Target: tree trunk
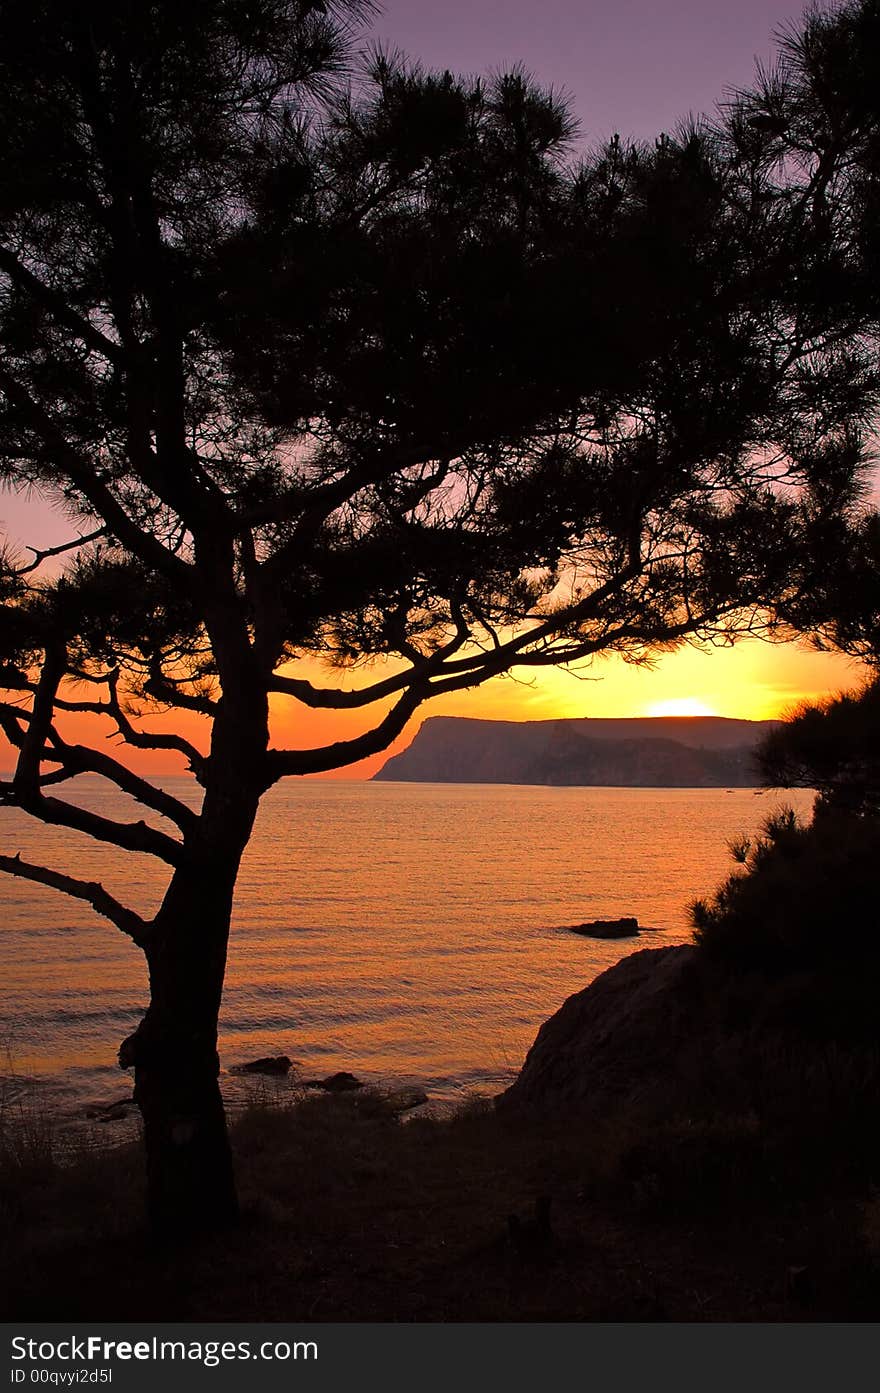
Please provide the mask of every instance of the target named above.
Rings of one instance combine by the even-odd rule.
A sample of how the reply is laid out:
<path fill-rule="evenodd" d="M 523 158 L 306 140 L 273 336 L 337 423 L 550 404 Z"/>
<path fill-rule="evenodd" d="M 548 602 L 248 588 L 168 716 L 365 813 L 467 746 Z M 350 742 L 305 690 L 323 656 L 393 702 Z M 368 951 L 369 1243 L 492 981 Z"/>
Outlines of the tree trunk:
<path fill-rule="evenodd" d="M 196 827 L 185 837 L 184 858 L 175 871 L 145 944 L 151 990 L 150 1005 L 136 1033 L 122 1044 L 120 1064 L 135 1067 L 135 1098 L 144 1120 L 150 1225 L 166 1239 L 235 1222 L 238 1206 L 225 1115 L 219 1086 L 218 1027 L 234 889 L 242 854 L 249 840 L 266 779 L 269 707 L 263 666 L 252 646 L 233 579 L 233 549 L 228 537 L 207 536 L 197 546 L 197 556 L 204 565 L 204 609 L 222 691 L 213 719 L 210 754 L 204 768 L 204 799 Z"/>
<path fill-rule="evenodd" d="M 137 1031 L 122 1044 L 119 1064 L 135 1068 L 134 1097 L 143 1117 L 146 1154 L 149 1222 L 154 1232 L 166 1240 L 234 1223 L 238 1208 L 225 1115 L 218 1079 L 217 1035 L 234 888 L 241 856 L 250 835 L 259 800 L 259 792 L 239 787 L 218 797 L 209 787 L 197 831 L 188 844 L 187 861 L 175 871 L 146 946 L 151 996 L 149 1008 Z"/>

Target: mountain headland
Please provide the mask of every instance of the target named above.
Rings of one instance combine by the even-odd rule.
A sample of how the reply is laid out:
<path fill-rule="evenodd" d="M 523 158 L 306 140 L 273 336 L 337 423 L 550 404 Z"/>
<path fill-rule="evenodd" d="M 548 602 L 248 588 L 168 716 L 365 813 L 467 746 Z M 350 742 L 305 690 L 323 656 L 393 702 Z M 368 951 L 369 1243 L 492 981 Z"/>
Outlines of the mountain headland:
<path fill-rule="evenodd" d="M 582 718 L 520 722 L 439 716 L 426 720 L 407 749 L 389 759 L 373 779 L 406 782 L 482 783 L 643 787 L 750 787 L 759 781 L 753 758 L 756 745 L 778 722 L 714 717 Z"/>

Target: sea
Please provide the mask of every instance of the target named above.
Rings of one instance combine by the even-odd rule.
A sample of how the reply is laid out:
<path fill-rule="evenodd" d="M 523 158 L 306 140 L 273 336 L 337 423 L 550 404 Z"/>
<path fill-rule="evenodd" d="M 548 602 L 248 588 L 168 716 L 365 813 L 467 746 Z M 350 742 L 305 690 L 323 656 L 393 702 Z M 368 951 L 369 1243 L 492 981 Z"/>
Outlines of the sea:
<path fill-rule="evenodd" d="M 417 1084 L 438 1105 L 502 1090 L 514 1078 L 543 1020 L 626 953 L 690 940 L 688 904 L 711 891 L 733 867 L 728 842 L 753 833 L 782 801 L 806 815 L 813 796 L 801 790 L 781 796 L 759 790 L 564 787 L 289 780 L 266 795 L 239 877 L 220 1030 L 222 1082 L 230 1102 L 241 1102 L 245 1086 L 236 1066 L 261 1056 L 286 1054 L 296 1063 L 291 1079 L 319 1079 L 343 1069 L 382 1087 Z M 140 951 L 114 927 L 58 892 L 2 875 L 0 882 L 0 1076 L 30 1081 L 50 1107 L 72 1116 L 110 1104 L 131 1088 L 115 1062 L 119 1042 L 136 1027 L 146 1002 L 146 971 Z M 120 899 L 148 916 L 159 904 L 168 868 L 150 858 L 106 848 L 77 833 L 43 826 L 14 809 L 0 811 L 3 850 L 103 883 Z M 132 804 L 103 780 L 85 776 L 66 785 L 65 796 L 105 814 L 132 818 Z M 638 938 L 605 942 L 573 934 L 570 924 L 634 915 L 643 929 Z M 201 793 L 190 778 L 163 779 L 163 786 L 195 806 Z"/>

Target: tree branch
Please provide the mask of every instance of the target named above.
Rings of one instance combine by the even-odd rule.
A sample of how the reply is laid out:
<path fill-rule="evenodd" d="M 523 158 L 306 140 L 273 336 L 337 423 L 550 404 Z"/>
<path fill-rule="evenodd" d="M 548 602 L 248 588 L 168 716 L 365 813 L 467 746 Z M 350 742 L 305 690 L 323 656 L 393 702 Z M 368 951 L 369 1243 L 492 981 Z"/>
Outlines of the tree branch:
<path fill-rule="evenodd" d="M 136 748 L 153 749 L 163 749 L 183 754 L 196 778 L 201 782 L 205 764 L 205 758 L 198 749 L 183 737 L 174 733 L 149 732 L 138 730 L 130 721 L 123 711 L 119 702 L 116 683 L 117 675 L 112 673 L 108 679 L 109 698 L 106 707 L 107 713 L 112 717 L 125 741 Z"/>
<path fill-rule="evenodd" d="M 46 823 L 70 828 L 124 849 L 153 855 L 175 866 L 180 864 L 185 853 L 182 844 L 166 834 L 150 827 L 145 822 L 129 823 L 118 822 L 59 799 L 44 796 L 41 791 L 38 759 L 36 772 L 25 780 L 17 776 L 13 783 L 12 801 L 24 811 Z M 30 730 L 22 730 L 18 721 L 31 721 L 30 713 L 3 703 L 0 707 L 0 727 L 13 745 L 22 751 L 28 742 Z M 42 759 L 48 762 L 61 762 L 48 752 L 42 752 Z M 60 738 L 52 731 L 53 743 Z"/>
<path fill-rule="evenodd" d="M 134 522 L 103 481 L 70 443 L 49 413 L 37 403 L 11 373 L 0 367 L 0 388 L 20 414 L 28 429 L 34 432 L 51 454 L 55 465 L 85 497 L 120 542 L 148 565 L 188 588 L 192 579 L 192 568 L 164 546 L 154 535 L 145 531 Z"/>
<path fill-rule="evenodd" d="M 89 903 L 97 913 L 108 919 L 140 946 L 144 946 L 147 942 L 149 926 L 141 917 L 123 905 L 104 889 L 100 882 L 86 882 L 48 868 L 22 861 L 19 855 L 14 856 L 0 855 L 0 871 L 56 889 L 72 897 Z"/>
<path fill-rule="evenodd" d="M 316 709 L 354 709 L 369 705 L 403 690 L 442 671 L 444 662 L 463 647 L 470 635 L 459 605 L 451 601 L 451 614 L 457 630 L 447 643 L 401 672 L 365 687 L 348 690 L 337 688 L 320 688 L 305 679 L 290 678 L 278 673 L 271 674 L 268 685 L 268 691 L 292 696 L 308 707 Z"/>
<path fill-rule="evenodd" d="M 66 827 L 127 850 L 151 855 L 173 866 L 179 866 L 184 858 L 184 849 L 181 843 L 166 834 L 151 828 L 146 822 L 120 823 L 57 798 L 44 796 L 37 790 L 23 797 L 17 796 L 17 806 L 46 823 Z"/>
<path fill-rule="evenodd" d="M 153 173 L 136 113 L 139 101 L 128 67 L 122 62 L 115 71 L 116 90 L 109 101 L 91 40 L 83 33 L 80 46 L 80 82 L 84 108 L 101 161 L 111 200 L 113 312 L 124 349 L 129 413 L 129 449 L 132 461 L 146 483 L 195 532 L 207 522 L 225 527 L 233 518 L 224 496 L 186 443 L 186 382 L 183 333 L 179 319 L 180 305 L 173 272 L 174 256 L 165 242 L 153 190 Z M 139 291 L 147 290 L 154 330 L 150 339 L 150 368 L 134 329 L 132 309 Z"/>
<path fill-rule="evenodd" d="M 357 737 L 312 750 L 268 750 L 267 755 L 267 787 L 286 775 L 302 775 L 320 773 L 349 765 L 385 749 L 404 729 L 413 713 L 431 692 L 429 686 L 425 684 L 407 690 L 379 725 Z"/>
<path fill-rule="evenodd" d="M 273 674 L 268 687 L 269 692 L 284 694 L 295 698 L 308 707 L 316 709 L 356 709 L 386 698 L 410 686 L 422 673 L 411 666 L 403 672 L 363 688 L 348 690 L 333 688 L 318 688 L 305 679 L 288 678 L 280 674 Z"/>
<path fill-rule="evenodd" d="M 526 651 L 529 644 L 553 642 L 572 621 L 574 616 L 584 618 L 597 599 L 606 597 L 612 586 L 610 582 L 585 600 L 567 608 L 537 628 L 486 653 L 481 653 L 438 668 L 408 689 L 384 719 L 376 727 L 353 739 L 310 750 L 270 750 L 267 757 L 271 783 L 284 776 L 322 773 L 357 762 L 386 748 L 402 732 L 411 716 L 421 703 L 433 697 L 469 689 L 516 666 L 541 666 L 581 660 L 626 641 L 651 643 L 657 638 L 646 629 L 624 623 L 611 634 L 573 640 L 565 650 L 548 647 L 542 651 Z M 664 627 L 664 637 L 674 641 L 721 617 L 720 611 Z M 637 565 L 623 569 L 615 579 L 615 584 L 622 584 L 639 570 Z"/>
<path fill-rule="evenodd" d="M 159 702 L 212 717 L 217 713 L 218 703 L 208 696 L 182 692 L 178 690 L 178 686 L 153 664 L 149 677 L 143 686 L 144 692 Z"/>
<path fill-rule="evenodd" d="M 39 784 L 42 787 L 64 782 L 75 776 L 74 772 L 62 768 L 51 772 L 40 775 Z M 12 782 L 2 781 L 0 785 L 0 804 L 7 806 L 14 806 L 16 801 L 15 797 L 14 786 Z"/>
<path fill-rule="evenodd" d="M 20 576 L 24 576 L 33 572 L 47 559 L 86 545 L 109 535 L 107 527 L 101 527 L 89 533 L 78 536 L 70 541 L 50 548 L 40 549 L 27 545 L 27 550 L 33 553 L 35 560 L 26 566 L 18 569 L 16 573 Z"/>
<path fill-rule="evenodd" d="M 120 347 L 102 333 L 88 320 L 75 311 L 63 297 L 42 281 L 25 266 L 18 259 L 8 248 L 0 246 L 0 271 L 4 271 L 16 285 L 23 289 L 49 313 L 53 319 L 70 331 L 88 347 L 113 363 L 119 363 L 121 356 Z"/>
<path fill-rule="evenodd" d="M 75 701 L 56 696 L 53 703 L 55 710 L 105 716 L 111 719 L 125 742 L 137 748 L 164 749 L 182 754 L 187 760 L 191 770 L 199 780 L 206 759 L 200 751 L 183 737 L 174 733 L 154 733 L 141 731 L 132 725 L 116 698 L 112 695 L 108 701 Z M 0 686 L 12 691 L 37 692 L 37 684 L 17 674 L 15 680 L 0 680 Z M 102 685 L 110 685 L 115 674 L 104 674 L 99 677 L 77 672 L 75 680 L 86 680 Z M 30 713 L 24 709 L 5 704 L 6 716 L 30 720 Z M 96 759 L 112 758 L 95 752 Z M 127 767 L 119 764 L 120 770 Z"/>
<path fill-rule="evenodd" d="M 44 661 L 33 699 L 32 711 L 20 715 L 28 722 L 23 732 L 15 725 L 15 734 L 11 726 L 6 732 L 11 743 L 17 746 L 19 753 L 13 781 L 17 797 L 21 800 L 33 794 L 38 796 L 41 758 L 52 721 L 55 696 L 66 667 L 66 651 L 63 643 L 55 642 L 46 646 Z"/>
<path fill-rule="evenodd" d="M 197 824 L 197 814 L 175 797 L 136 774 L 111 756 L 82 745 L 68 745 L 54 731 L 51 740 L 51 754 L 46 757 L 51 761 L 60 763 L 66 772 L 64 777 L 72 777 L 79 773 L 94 773 L 106 778 L 142 805 L 149 807 L 176 824 L 185 836 Z M 42 776 L 41 784 L 51 781 L 53 776 Z"/>

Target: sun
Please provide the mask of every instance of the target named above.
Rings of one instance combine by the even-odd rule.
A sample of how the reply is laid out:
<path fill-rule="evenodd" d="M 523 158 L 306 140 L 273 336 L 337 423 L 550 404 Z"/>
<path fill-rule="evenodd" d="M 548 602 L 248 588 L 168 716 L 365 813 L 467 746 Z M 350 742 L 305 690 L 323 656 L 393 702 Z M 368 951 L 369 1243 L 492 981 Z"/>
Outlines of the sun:
<path fill-rule="evenodd" d="M 646 708 L 645 714 L 652 717 L 679 716 L 691 717 L 696 716 L 714 716 L 718 713 L 705 703 L 697 698 L 684 697 L 669 699 L 654 703 Z"/>

